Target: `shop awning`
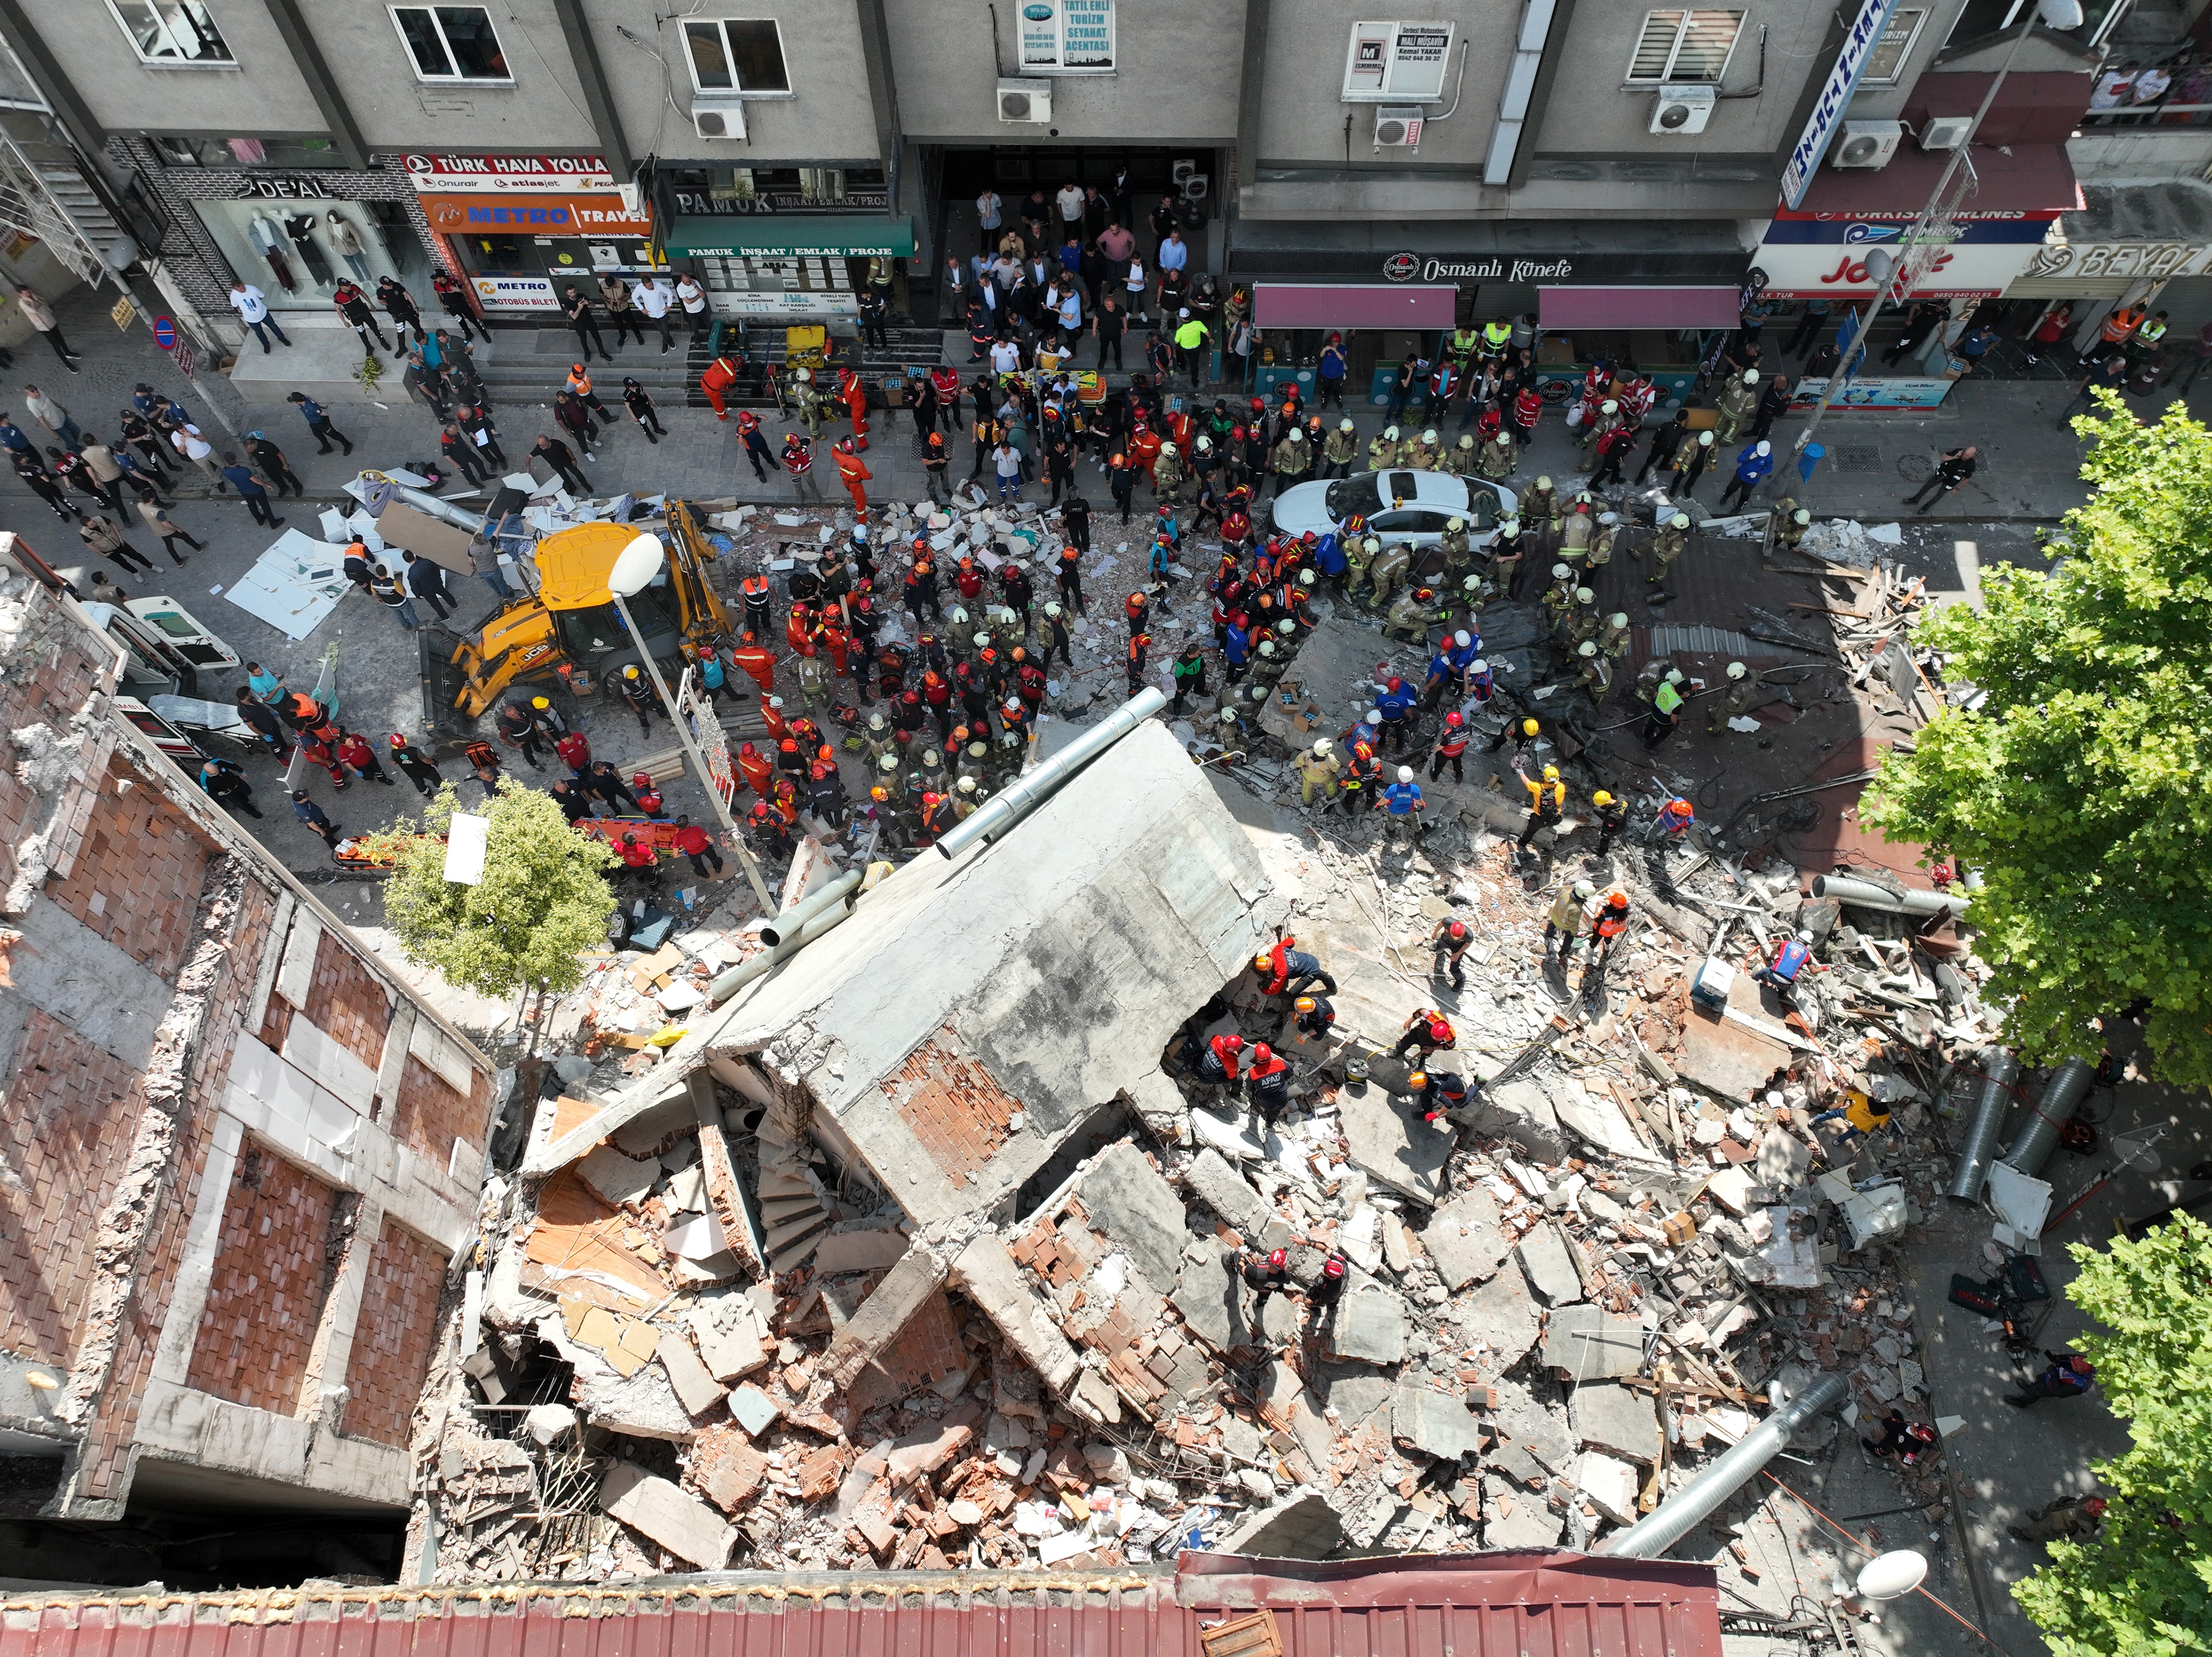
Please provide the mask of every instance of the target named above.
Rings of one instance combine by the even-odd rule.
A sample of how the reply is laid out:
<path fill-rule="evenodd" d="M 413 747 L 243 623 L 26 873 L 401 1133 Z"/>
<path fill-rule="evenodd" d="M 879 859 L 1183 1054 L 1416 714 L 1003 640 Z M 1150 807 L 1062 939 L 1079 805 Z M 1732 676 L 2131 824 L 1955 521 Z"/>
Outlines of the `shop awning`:
<path fill-rule="evenodd" d="M 1546 329 L 1712 328 L 1736 326 L 1740 319 L 1740 289 L 1730 286 L 1577 287 L 1540 287 L 1540 322 Z"/>
<path fill-rule="evenodd" d="M 1984 217 L 2001 214 L 2053 214 L 2079 210 L 2083 205 L 2081 189 L 2063 144 L 2023 143 L 2010 145 L 2010 153 L 1977 143 L 1972 156 L 1978 188 L 1966 206 L 1971 214 Z M 1923 207 L 1952 156 L 1947 151 L 1924 151 L 1907 143 L 1883 167 L 1844 168 L 1826 165 L 1817 172 L 1799 209 L 1800 214 L 1832 217 L 1860 214 L 1912 215 Z"/>
<path fill-rule="evenodd" d="M 1395 284 L 1285 284 L 1263 282 L 1255 285 L 1254 321 L 1261 328 L 1379 328 L 1449 330 L 1454 325 L 1457 289 L 1452 286 L 1415 286 Z"/>
<path fill-rule="evenodd" d="M 911 216 L 890 217 L 850 215 L 765 214 L 738 216 L 712 215 L 677 217 L 665 239 L 665 250 L 671 256 L 739 257 L 770 255 L 861 258 L 911 258 L 916 245 Z"/>

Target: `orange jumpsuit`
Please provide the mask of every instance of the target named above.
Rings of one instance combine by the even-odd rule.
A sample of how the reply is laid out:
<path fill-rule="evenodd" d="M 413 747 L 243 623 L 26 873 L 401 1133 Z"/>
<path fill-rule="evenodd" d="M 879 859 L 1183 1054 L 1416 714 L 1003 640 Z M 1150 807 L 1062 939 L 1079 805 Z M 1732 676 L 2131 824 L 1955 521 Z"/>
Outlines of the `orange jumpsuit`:
<path fill-rule="evenodd" d="M 867 503 L 862 484 L 873 476 L 859 456 L 837 451 L 836 458 L 841 481 L 848 489 L 857 513 L 864 514 L 867 512 Z"/>
<path fill-rule="evenodd" d="M 751 744 L 743 745 L 736 758 L 738 768 L 753 792 L 765 799 L 770 792 L 775 772 L 773 764 L 754 749 Z"/>
<path fill-rule="evenodd" d="M 866 396 L 865 385 L 860 376 L 848 371 L 842 392 L 856 436 L 865 434 L 869 428 L 866 415 Z"/>
<path fill-rule="evenodd" d="M 1133 464 L 1141 469 L 1149 480 L 1162 445 L 1162 438 L 1150 428 L 1135 432 L 1131 440 L 1128 452 Z"/>
<path fill-rule="evenodd" d="M 736 382 L 738 376 L 738 366 L 725 355 L 715 359 L 702 374 L 701 383 L 702 391 L 721 421 L 729 418 L 725 405 L 725 395 Z"/>
<path fill-rule="evenodd" d="M 733 664 L 754 680 L 764 694 L 774 690 L 775 659 L 773 653 L 766 648 L 756 645 L 737 646 L 731 652 Z"/>

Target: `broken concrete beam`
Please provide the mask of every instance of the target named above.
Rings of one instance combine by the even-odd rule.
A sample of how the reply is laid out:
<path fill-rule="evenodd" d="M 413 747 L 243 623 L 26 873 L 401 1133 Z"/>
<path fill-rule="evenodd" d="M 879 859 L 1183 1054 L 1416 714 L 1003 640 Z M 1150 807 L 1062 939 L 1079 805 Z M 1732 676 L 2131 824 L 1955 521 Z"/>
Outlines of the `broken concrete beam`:
<path fill-rule="evenodd" d="M 1122 1251 L 1152 1288 L 1164 1295 L 1176 1284 L 1186 1233 L 1183 1202 L 1141 1150 L 1126 1139 L 1106 1148 L 1082 1179 L 1079 1193 L 1091 1225 Z"/>
<path fill-rule="evenodd" d="M 948 1269 L 941 1260 L 925 1250 L 911 1250 L 896 1264 L 831 1342 L 823 1357 L 823 1373 L 840 1392 L 849 1387 L 869 1363 L 897 1338 L 911 1319 L 945 1281 Z"/>
<path fill-rule="evenodd" d="M 1422 1387 L 1401 1385 L 1395 1393 L 1392 1407 L 1392 1431 L 1396 1437 L 1407 1441 L 1424 1454 L 1437 1460 L 1454 1460 L 1480 1453 L 1487 1441 L 1480 1423 L 1456 1396 L 1435 1392 Z"/>
<path fill-rule="evenodd" d="M 1267 1248 L 1280 1245 L 1267 1241 L 1270 1229 L 1279 1229 L 1287 1234 L 1287 1227 L 1231 1163 L 1210 1145 L 1200 1151 L 1183 1176 L 1192 1193 L 1243 1236 L 1248 1245 Z"/>
<path fill-rule="evenodd" d="M 617 1207 L 642 1199 L 652 1189 L 662 1172 L 658 1159 L 636 1160 L 611 1145 L 603 1144 L 583 1159 L 576 1171 L 591 1190 L 609 1204 Z"/>
<path fill-rule="evenodd" d="M 728 1250 L 747 1264 L 757 1277 L 770 1275 L 765 1258 L 763 1223 L 752 1195 L 745 1191 L 736 1174 L 710 1075 L 704 1069 L 692 1071 L 688 1082 L 696 1120 L 704 1196 L 721 1227 Z"/>
<path fill-rule="evenodd" d="M 1565 1244 L 1550 1224 L 1540 1223 L 1518 1243 L 1516 1253 L 1531 1286 L 1551 1305 L 1558 1308 L 1583 1300 L 1581 1280 Z"/>
<path fill-rule="evenodd" d="M 987 1232 L 975 1238 L 952 1263 L 950 1280 L 982 1311 L 1024 1361 L 1054 1393 L 1066 1397 L 1080 1367 L 1077 1354 L 1053 1319 L 1052 1309 L 1031 1293 L 999 1235 Z"/>
<path fill-rule="evenodd" d="M 817 1274 L 827 1275 L 882 1269 L 894 1266 L 905 1254 L 909 1245 L 906 1235 L 892 1225 L 830 1231 L 819 1240 L 811 1266 Z"/>
<path fill-rule="evenodd" d="M 1476 1188 L 1437 1211 L 1419 1236 L 1447 1288 L 1455 1291 L 1494 1275 L 1511 1248 L 1500 1230 L 1498 1205 L 1487 1192 Z"/>
<path fill-rule="evenodd" d="M 601 1510 L 701 1570 L 719 1570 L 726 1567 L 738 1533 L 708 1503 L 686 1492 L 672 1482 L 649 1473 L 632 1462 L 617 1461 L 609 1470 L 599 1489 Z"/>
<path fill-rule="evenodd" d="M 696 1417 L 706 1414 L 722 1401 L 726 1391 L 702 1362 L 688 1337 L 678 1330 L 664 1329 L 655 1355 L 678 1399 L 688 1412 Z"/>
<path fill-rule="evenodd" d="M 1614 1316 L 1589 1304 L 1571 1304 L 1553 1309 L 1547 1321 L 1541 1361 L 1577 1382 L 1639 1374 L 1643 1365 L 1646 1334 L 1640 1320 Z"/>
<path fill-rule="evenodd" d="M 1516 1081 L 1485 1093 L 1459 1115 L 1462 1124 L 1482 1136 L 1504 1138 L 1538 1162 L 1553 1165 L 1565 1159 L 1568 1147 L 1549 1096 L 1531 1083 Z"/>
<path fill-rule="evenodd" d="M 967 1447 L 984 1414 L 981 1407 L 974 1399 L 966 1399 L 938 1419 L 894 1442 L 887 1460 L 887 1476 L 896 1487 L 935 1473 Z"/>
<path fill-rule="evenodd" d="M 1638 1518 L 1637 1505 L 1641 1481 L 1635 1466 L 1601 1452 L 1591 1451 L 1583 1454 L 1576 1472 L 1577 1486 L 1601 1515 L 1619 1524 L 1633 1524 Z"/>
<path fill-rule="evenodd" d="M 1219 1551 L 1246 1557 L 1318 1560 L 1328 1557 L 1340 1545 L 1344 1536 L 1342 1520 L 1323 1496 L 1313 1491 L 1294 1493 L 1249 1516 L 1217 1545 Z"/>
<path fill-rule="evenodd" d="M 1577 1443 L 1583 1448 L 1648 1466 L 1655 1464 L 1660 1451 L 1660 1430 L 1652 1398 L 1609 1381 L 1578 1385 L 1570 1399 L 1570 1414 Z"/>

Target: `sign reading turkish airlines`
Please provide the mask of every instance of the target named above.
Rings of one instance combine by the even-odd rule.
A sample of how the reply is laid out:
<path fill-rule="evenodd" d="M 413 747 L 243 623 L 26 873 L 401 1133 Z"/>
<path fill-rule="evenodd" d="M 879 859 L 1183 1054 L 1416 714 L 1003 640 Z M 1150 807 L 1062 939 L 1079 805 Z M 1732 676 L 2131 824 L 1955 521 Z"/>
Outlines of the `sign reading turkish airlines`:
<path fill-rule="evenodd" d="M 1863 299 L 1875 292 L 1875 284 L 1865 267 L 1866 254 L 1882 243 L 1763 243 L 1753 260 L 1768 275 L 1768 293 L 1778 297 Z M 1911 297 L 1960 298 L 1997 295 L 2022 274 L 2038 250 L 2032 243 L 1955 241 L 1943 248 Z"/>
<path fill-rule="evenodd" d="M 644 237 L 651 231 L 650 217 L 628 214 L 619 196 L 608 194 L 594 196 L 533 196 L 520 200 L 504 200 L 490 197 L 425 195 L 419 199 L 431 228 L 439 234 L 555 236 Z"/>
<path fill-rule="evenodd" d="M 482 155 L 409 154 L 403 163 L 417 192 L 501 194 L 613 191 L 617 183 L 604 160 L 597 156 L 545 155 Z"/>

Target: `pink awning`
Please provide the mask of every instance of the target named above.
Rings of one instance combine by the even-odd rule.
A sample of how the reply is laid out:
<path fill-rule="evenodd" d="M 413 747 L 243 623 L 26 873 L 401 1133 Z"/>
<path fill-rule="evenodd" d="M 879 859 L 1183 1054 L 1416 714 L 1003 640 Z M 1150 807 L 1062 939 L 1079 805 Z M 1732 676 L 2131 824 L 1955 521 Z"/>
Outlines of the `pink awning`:
<path fill-rule="evenodd" d="M 1737 326 L 1740 320 L 1739 288 L 1726 286 L 1585 287 L 1540 288 L 1540 322 L 1546 329 L 1712 328 Z"/>
<path fill-rule="evenodd" d="M 1257 327 L 1320 329 L 1377 328 L 1448 330 L 1455 326 L 1457 289 L 1452 286 L 1413 286 L 1393 284 L 1294 284 L 1258 283 L 1255 289 L 1255 321 Z"/>

